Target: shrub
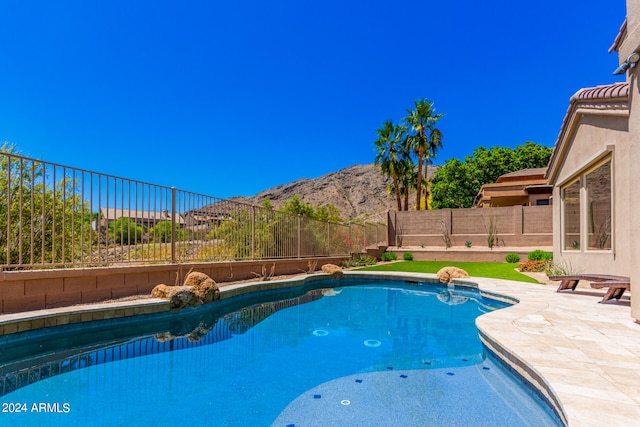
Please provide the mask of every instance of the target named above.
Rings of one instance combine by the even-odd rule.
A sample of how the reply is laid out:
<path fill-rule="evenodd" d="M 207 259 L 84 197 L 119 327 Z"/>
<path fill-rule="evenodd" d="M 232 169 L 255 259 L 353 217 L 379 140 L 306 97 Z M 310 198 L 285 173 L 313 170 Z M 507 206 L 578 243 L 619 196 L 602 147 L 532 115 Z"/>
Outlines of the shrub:
<path fill-rule="evenodd" d="M 530 260 L 525 262 L 524 262 L 519 265 L 519 270 L 522 272 L 543 272 L 547 270 L 551 264 L 551 260 Z"/>
<path fill-rule="evenodd" d="M 505 257 L 506 262 L 509 263 L 517 263 L 520 261 L 520 257 L 518 254 L 514 253 L 508 253 Z"/>
<path fill-rule="evenodd" d="M 403 255 L 403 259 L 406 261 L 412 261 L 414 257 L 413 256 L 412 252 L 405 252 Z"/>
<path fill-rule="evenodd" d="M 471 248 L 472 246 L 472 241 L 468 240 L 465 242 L 465 246 L 468 248 Z"/>
<path fill-rule="evenodd" d="M 133 219 L 122 217 L 113 222 L 109 222 L 108 229 L 107 239 L 111 242 L 115 241 L 115 243 L 129 245 L 141 242 L 143 237 L 144 231 L 143 227 L 139 225 Z"/>
<path fill-rule="evenodd" d="M 551 252 L 547 252 L 542 250 L 535 250 L 528 254 L 528 260 L 533 261 L 541 260 L 546 261 L 550 261 L 553 259 L 553 255 Z"/>
<path fill-rule="evenodd" d="M 545 272 L 549 276 L 554 276 L 571 275 L 578 274 L 574 267 L 572 266 L 570 262 L 557 264 L 550 262 Z"/>
<path fill-rule="evenodd" d="M 376 259 L 374 258 L 359 254 L 354 254 L 351 259 L 342 263 L 343 267 L 347 268 L 364 266 L 376 264 Z"/>
<path fill-rule="evenodd" d="M 150 233 L 152 237 L 155 242 L 165 242 L 163 243 L 171 242 L 172 232 L 172 225 L 171 221 L 159 221 L 154 228 L 152 228 Z M 175 233 L 176 241 L 183 241 L 188 240 L 188 231 L 177 227 Z"/>
<path fill-rule="evenodd" d="M 397 260 L 397 254 L 393 252 L 384 252 L 381 257 L 382 261 L 392 261 Z"/>

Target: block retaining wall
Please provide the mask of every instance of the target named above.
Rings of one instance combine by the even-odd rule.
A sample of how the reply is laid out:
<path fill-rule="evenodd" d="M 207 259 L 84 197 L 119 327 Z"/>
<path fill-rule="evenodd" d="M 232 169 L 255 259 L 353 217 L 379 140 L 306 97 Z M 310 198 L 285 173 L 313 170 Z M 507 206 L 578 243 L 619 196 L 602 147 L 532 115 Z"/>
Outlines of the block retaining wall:
<path fill-rule="evenodd" d="M 389 246 L 424 246 L 445 248 L 445 232 L 450 236 L 452 246 L 464 246 L 468 240 L 474 246 L 488 246 L 487 242 L 490 220 L 495 223 L 496 246 L 529 248 L 534 247 L 553 247 L 552 206 L 514 206 L 508 207 L 479 209 L 445 209 L 429 211 L 391 211 L 388 215 Z"/>
<path fill-rule="evenodd" d="M 269 260 L 216 263 L 170 264 L 141 266 L 108 267 L 92 268 L 20 271 L 10 271 L 0 272 L 0 313 L 12 313 L 103 301 L 105 300 L 149 293 L 157 284 L 175 285 L 177 274 L 183 278 L 191 270 L 205 273 L 218 283 L 256 278 L 262 271 L 262 267 L 266 266 L 267 273 L 271 273 L 271 268 L 275 264 L 275 275 L 297 274 L 307 271 L 309 262 L 317 261 L 316 270 L 320 270 L 321 266 L 328 263 L 340 265 L 349 257 L 323 257 L 280 260 Z"/>

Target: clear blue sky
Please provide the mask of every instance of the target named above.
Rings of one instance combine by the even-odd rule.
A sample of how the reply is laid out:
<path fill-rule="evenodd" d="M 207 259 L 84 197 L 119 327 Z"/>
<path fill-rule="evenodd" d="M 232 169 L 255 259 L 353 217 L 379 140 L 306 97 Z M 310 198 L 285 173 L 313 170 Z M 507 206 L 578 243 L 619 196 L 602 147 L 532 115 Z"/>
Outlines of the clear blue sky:
<path fill-rule="evenodd" d="M 417 98 L 433 99 L 437 110 L 447 116 L 440 121 L 444 146 L 435 162 L 470 155 L 477 146 L 515 146 L 531 140 L 551 147 L 555 142 L 571 95 L 581 88 L 624 80 L 611 74 L 617 66 L 617 55 L 607 53 L 625 17 L 625 0 L 581 0 L 389 1 L 307 0 L 185 1 L 53 1 L 5 0 L 0 3 L 2 34 L 0 41 L 0 141 L 14 142 L 24 154 L 43 160 L 225 198 L 237 195 L 251 195 L 273 186 L 304 178 L 313 178 L 356 164 L 373 163 L 375 131 L 387 119 L 401 120 Z"/>

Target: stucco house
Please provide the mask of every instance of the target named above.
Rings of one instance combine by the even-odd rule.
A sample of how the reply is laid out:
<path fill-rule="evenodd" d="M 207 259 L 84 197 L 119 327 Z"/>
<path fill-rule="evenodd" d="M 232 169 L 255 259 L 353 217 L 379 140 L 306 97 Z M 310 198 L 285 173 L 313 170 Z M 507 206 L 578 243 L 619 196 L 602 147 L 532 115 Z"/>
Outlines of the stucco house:
<path fill-rule="evenodd" d="M 513 206 L 534 206 L 549 205 L 552 192 L 552 187 L 548 185 L 545 176 L 547 168 L 529 168 L 502 175 L 497 179 L 495 183 L 485 184 L 480 189 L 474 201 L 473 207 L 483 208 Z"/>
<path fill-rule="evenodd" d="M 632 290 L 640 284 L 640 194 L 637 190 L 640 160 L 640 92 L 639 87 L 640 67 L 634 52 L 640 52 L 640 1 L 627 0 L 627 16 L 609 52 L 617 52 L 622 67 L 616 71 L 626 74 L 626 81 L 597 87 L 581 89 L 572 97 L 551 157 L 547 173 L 549 184 L 553 186 L 553 215 L 554 259 L 571 267 L 574 272 L 587 273 L 601 273 L 630 276 L 632 289 L 631 315 L 637 322 L 640 318 L 640 292 L 635 299 Z"/>
<path fill-rule="evenodd" d="M 137 224 L 147 228 L 153 228 L 158 222 L 171 220 L 171 215 L 168 210 L 162 211 L 152 211 L 128 209 L 116 208 L 100 208 L 100 223 L 102 227 L 107 227 L 108 223 L 113 222 L 123 217 L 133 219 Z M 179 226 L 183 226 L 185 221 L 182 217 L 178 215 L 176 221 Z"/>

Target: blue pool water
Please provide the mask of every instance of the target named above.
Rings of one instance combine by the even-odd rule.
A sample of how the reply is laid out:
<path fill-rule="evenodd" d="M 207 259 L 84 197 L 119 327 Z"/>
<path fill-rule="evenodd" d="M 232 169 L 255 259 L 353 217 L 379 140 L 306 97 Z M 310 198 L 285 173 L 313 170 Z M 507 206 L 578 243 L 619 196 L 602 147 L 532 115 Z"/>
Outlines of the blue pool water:
<path fill-rule="evenodd" d="M 238 426 L 349 426 L 561 425 L 526 389 L 485 354 L 473 321 L 478 315 L 506 305 L 481 297 L 475 289 L 397 282 L 344 279 L 340 281 L 313 282 L 313 289 L 288 291 L 287 295 L 269 293 L 234 299 L 178 314 L 149 317 L 126 323 L 108 322 L 96 323 L 90 328 L 34 334 L 4 346 L 0 353 L 0 373 L 3 377 L 0 425 L 138 425 L 161 426 L 191 425 Z"/>

